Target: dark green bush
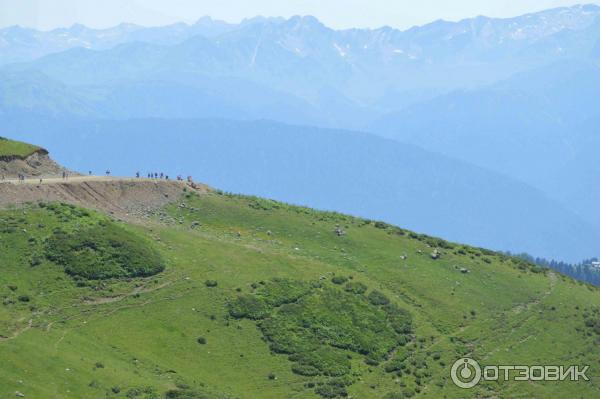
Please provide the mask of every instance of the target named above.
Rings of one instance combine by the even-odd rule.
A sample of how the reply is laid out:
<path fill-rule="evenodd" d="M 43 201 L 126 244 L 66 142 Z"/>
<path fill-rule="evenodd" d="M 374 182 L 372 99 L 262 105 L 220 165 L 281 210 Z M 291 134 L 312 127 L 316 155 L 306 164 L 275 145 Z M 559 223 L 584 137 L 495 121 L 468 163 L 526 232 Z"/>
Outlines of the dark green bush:
<path fill-rule="evenodd" d="M 411 314 L 407 311 L 398 307 L 395 304 L 389 303 L 386 305 L 384 305 L 383 309 L 386 313 L 391 324 L 395 331 L 400 334 L 410 334 L 412 331 L 412 318 Z"/>
<path fill-rule="evenodd" d="M 367 290 L 367 286 L 362 283 L 358 282 L 348 282 L 345 286 L 345 291 L 350 292 L 356 294 L 364 294 Z"/>
<path fill-rule="evenodd" d="M 253 294 L 242 295 L 229 304 L 229 312 L 232 317 L 255 319 L 265 339 L 274 353 L 286 354 L 292 363 L 292 371 L 296 374 L 311 377 L 322 377 L 316 393 L 324 397 L 342 397 L 347 395 L 345 378 L 352 375 L 351 360 L 353 356 L 348 351 L 364 356 L 371 364 L 376 365 L 386 360 L 388 354 L 409 341 L 412 321 L 409 313 L 390 303 L 384 295 L 375 291 L 369 299 L 361 294 L 368 289 L 363 283 L 347 282 L 343 290 L 331 285 L 311 284 L 305 282 L 281 279 L 263 283 Z"/>
<path fill-rule="evenodd" d="M 21 302 L 30 302 L 30 297 L 27 295 L 19 295 L 17 299 Z"/>
<path fill-rule="evenodd" d="M 312 288 L 310 284 L 303 281 L 287 279 L 274 279 L 273 281 L 263 282 L 263 286 L 258 295 L 267 304 L 275 307 L 296 302 L 299 299 L 311 292 Z"/>
<path fill-rule="evenodd" d="M 348 397 L 346 386 L 349 385 L 348 381 L 339 379 L 337 380 L 332 380 L 318 386 L 315 390 L 317 394 L 325 398 L 329 398 Z"/>
<path fill-rule="evenodd" d="M 78 276 L 88 279 L 98 279 L 151 276 L 164 270 L 164 263 L 159 253 L 152 247 L 150 243 L 112 222 L 106 221 L 78 232 L 68 233 L 60 230 L 56 231 L 46 244 L 46 255 L 48 259 L 64 267 L 66 272 L 73 276 Z"/>
<path fill-rule="evenodd" d="M 206 280 L 205 283 L 206 286 L 210 288 L 213 288 L 218 286 L 218 282 L 214 280 Z"/>
<path fill-rule="evenodd" d="M 321 372 L 316 367 L 306 364 L 296 364 L 292 366 L 292 371 L 296 374 L 306 376 L 315 376 L 320 375 Z"/>
<path fill-rule="evenodd" d="M 235 318 L 247 318 L 255 320 L 261 319 L 267 316 L 268 312 L 268 308 L 263 300 L 253 295 L 241 295 L 234 301 L 229 304 L 229 314 Z"/>
<path fill-rule="evenodd" d="M 386 305 L 390 303 L 389 299 L 382 293 L 380 291 L 374 290 L 369 293 L 368 298 L 370 302 L 374 305 L 379 306 Z"/>
<path fill-rule="evenodd" d="M 344 276 L 334 276 L 331 280 L 333 284 L 341 285 L 347 282 L 348 280 L 348 278 Z"/>

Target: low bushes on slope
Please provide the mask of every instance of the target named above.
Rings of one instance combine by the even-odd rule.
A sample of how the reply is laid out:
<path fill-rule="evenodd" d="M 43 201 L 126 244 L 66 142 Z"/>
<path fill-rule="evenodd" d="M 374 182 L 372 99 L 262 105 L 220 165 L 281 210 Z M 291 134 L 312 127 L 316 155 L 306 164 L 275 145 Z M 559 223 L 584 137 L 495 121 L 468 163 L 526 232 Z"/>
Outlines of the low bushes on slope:
<path fill-rule="evenodd" d="M 62 230 L 56 231 L 47 243 L 46 251 L 48 259 L 63 266 L 68 274 L 89 279 L 100 279 L 126 277 L 142 277 L 154 275 L 165 269 L 160 255 L 144 241 L 111 222 L 105 222 L 76 233 L 69 233 Z"/>
<path fill-rule="evenodd" d="M 67 274 L 74 276 L 89 279 L 98 279 L 151 276 L 164 270 L 163 260 L 158 252 L 153 248 L 149 242 L 112 221 L 71 205 L 61 204 L 40 205 L 51 213 L 61 222 L 59 227 L 54 229 L 52 235 L 46 239 L 45 248 L 45 254 L 48 259 L 64 267 Z"/>
<path fill-rule="evenodd" d="M 354 356 L 362 357 L 368 365 L 386 362 L 389 355 L 412 339 L 412 321 L 410 313 L 387 301 L 373 301 L 365 295 L 366 286 L 355 284 L 349 290 L 340 288 L 333 283 L 310 283 L 299 281 L 280 279 L 262 284 L 254 293 L 242 295 L 229 304 L 230 316 L 255 320 L 274 353 L 285 354 L 292 363 L 292 372 L 303 376 L 318 378 L 320 383 L 315 388 L 316 393 L 325 398 L 342 397 L 346 395 L 346 387 L 353 383 L 352 360 Z M 378 297 L 384 295 L 374 290 Z"/>

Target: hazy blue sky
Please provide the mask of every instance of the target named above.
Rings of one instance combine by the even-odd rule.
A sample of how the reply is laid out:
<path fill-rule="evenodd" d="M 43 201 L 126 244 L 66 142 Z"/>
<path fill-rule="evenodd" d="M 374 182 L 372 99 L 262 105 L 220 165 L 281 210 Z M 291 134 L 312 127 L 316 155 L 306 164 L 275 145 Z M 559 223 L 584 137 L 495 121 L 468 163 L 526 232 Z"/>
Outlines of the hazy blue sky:
<path fill-rule="evenodd" d="M 556 0 L 337 0 L 0 0 L 0 26 L 18 25 L 47 29 L 71 25 L 76 22 L 95 27 L 107 27 L 123 22 L 132 22 L 144 25 L 160 25 L 180 21 L 192 22 L 204 15 L 233 22 L 237 22 L 244 18 L 259 15 L 271 16 L 314 15 L 328 25 L 335 28 L 358 27 L 376 27 L 387 25 L 402 28 L 423 24 L 438 19 L 456 20 L 479 15 L 499 17 L 508 17 L 549 8 L 577 4 L 582 1 Z M 585 2 L 600 4 L 599 0 Z"/>

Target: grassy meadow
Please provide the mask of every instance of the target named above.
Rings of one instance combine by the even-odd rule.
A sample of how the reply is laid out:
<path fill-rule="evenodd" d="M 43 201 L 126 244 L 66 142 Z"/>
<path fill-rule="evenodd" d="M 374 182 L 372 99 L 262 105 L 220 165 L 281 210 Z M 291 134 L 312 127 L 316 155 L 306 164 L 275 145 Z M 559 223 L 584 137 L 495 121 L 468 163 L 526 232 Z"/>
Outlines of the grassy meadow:
<path fill-rule="evenodd" d="M 263 399 L 341 397 L 364 398 L 591 398 L 600 396 L 600 294 L 599 290 L 514 258 L 409 232 L 386 224 L 254 198 L 212 192 L 205 195 L 185 194 L 182 201 L 157 212 L 149 222 L 135 226 L 112 220 L 95 212 L 60 204 L 38 204 L 0 212 L 0 384 L 0 397 L 14 397 L 17 392 L 31 398 L 259 398 Z M 449 378 L 453 361 L 467 355 L 485 364 L 525 364 L 590 365 L 589 382 L 510 382 L 482 383 L 469 391 L 455 387 Z"/>

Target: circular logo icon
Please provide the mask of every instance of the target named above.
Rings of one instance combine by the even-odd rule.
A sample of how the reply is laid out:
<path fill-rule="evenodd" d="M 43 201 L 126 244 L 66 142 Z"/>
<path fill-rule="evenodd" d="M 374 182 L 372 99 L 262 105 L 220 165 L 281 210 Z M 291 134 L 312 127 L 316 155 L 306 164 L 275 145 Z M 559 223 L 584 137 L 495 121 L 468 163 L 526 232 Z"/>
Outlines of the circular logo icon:
<path fill-rule="evenodd" d="M 451 371 L 451 378 L 455 385 L 461 388 L 466 389 L 472 388 L 478 384 L 481 379 L 482 373 L 478 362 L 470 358 L 463 358 L 456 361 L 453 365 Z"/>

